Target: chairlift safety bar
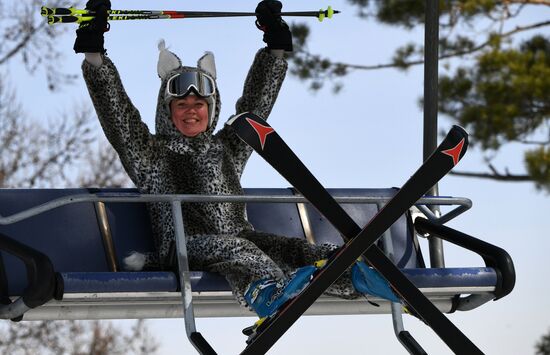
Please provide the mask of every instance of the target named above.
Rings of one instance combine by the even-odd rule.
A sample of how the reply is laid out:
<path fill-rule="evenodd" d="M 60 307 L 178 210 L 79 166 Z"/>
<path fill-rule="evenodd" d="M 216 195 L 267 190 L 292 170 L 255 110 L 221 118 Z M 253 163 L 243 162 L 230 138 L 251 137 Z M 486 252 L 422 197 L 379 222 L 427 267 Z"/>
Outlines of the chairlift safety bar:
<path fill-rule="evenodd" d="M 305 198 L 298 196 L 293 196 L 227 195 L 194 195 L 190 194 L 172 195 L 125 193 L 100 193 L 96 194 L 80 194 L 62 197 L 27 209 L 8 216 L 0 216 L 0 225 L 6 225 L 18 222 L 41 213 L 70 204 L 86 202 L 125 203 L 163 202 L 200 203 L 223 203 L 227 202 L 236 203 L 256 203 L 260 202 L 273 203 L 308 203 Z M 470 209 L 473 203 L 469 198 L 453 197 L 423 197 L 414 204 L 425 213 L 429 219 L 435 222 L 446 222 Z M 336 201 L 342 204 L 354 203 L 369 204 L 375 204 L 386 203 L 391 197 L 370 197 L 335 197 Z M 450 206 L 456 204 L 456 208 L 441 216 L 437 217 L 421 207 L 431 205 Z"/>
<path fill-rule="evenodd" d="M 126 193 L 99 193 L 95 194 L 82 194 L 67 196 L 50 201 L 7 216 L 0 216 L 0 225 L 12 224 L 51 210 L 74 203 L 98 202 L 109 203 L 130 203 L 163 202 L 171 203 L 177 244 L 177 254 L 183 313 L 187 337 L 200 354 L 215 354 L 215 352 L 203 337 L 196 329 L 190 281 L 190 274 L 182 215 L 182 208 L 181 203 L 200 202 L 219 203 L 223 202 L 246 203 L 260 202 L 277 203 L 307 203 L 306 198 L 299 196 L 269 196 L 249 195 L 245 196 L 225 195 L 169 195 Z M 441 220 L 448 221 L 472 207 L 472 201 L 466 198 L 444 197 L 423 197 L 414 205 L 420 208 L 430 220 L 436 221 Z M 386 203 L 392 197 L 335 197 L 336 201 L 340 203 L 352 203 L 375 204 L 379 207 Z M 21 296 L 10 305 L 1 307 L 0 313 L 7 316 L 2 318 L 17 318 L 30 309 L 24 306 Z M 434 216 L 428 208 L 421 209 L 421 206 L 432 206 L 435 205 L 457 205 L 457 207 L 440 217 Z"/>

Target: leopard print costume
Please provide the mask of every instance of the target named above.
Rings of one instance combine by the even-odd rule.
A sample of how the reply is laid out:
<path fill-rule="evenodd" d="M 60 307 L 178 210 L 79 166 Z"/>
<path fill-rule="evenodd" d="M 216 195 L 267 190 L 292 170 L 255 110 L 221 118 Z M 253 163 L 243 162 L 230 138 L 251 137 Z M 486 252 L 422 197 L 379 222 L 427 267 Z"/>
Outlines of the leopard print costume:
<path fill-rule="evenodd" d="M 215 102 L 213 121 L 206 131 L 193 138 L 184 137 L 172 123 L 168 104 L 164 99 L 167 78 L 176 73 L 197 69 L 180 66 L 161 79 L 156 116 L 156 134 L 151 134 L 124 90 L 117 69 L 109 58 L 105 56 L 101 65 L 96 67 L 85 60 L 82 67 L 84 77 L 101 125 L 109 141 L 118 153 L 126 172 L 141 192 L 145 194 L 243 194 L 240 178 L 252 149 L 232 134 L 228 125 L 213 135 L 220 110 L 220 97 L 217 88 Z M 336 247 L 332 245 L 314 246 L 299 238 L 288 238 L 254 231 L 246 218 L 245 204 L 241 203 L 184 203 L 183 216 L 190 265 L 190 269 L 217 272 L 225 276 L 240 304 L 245 305 L 244 294 L 249 284 L 257 280 L 267 278 L 283 280 L 295 269 L 326 257 Z M 284 59 L 273 56 L 268 49 L 261 49 L 256 55 L 245 82 L 242 96 L 236 104 L 236 114 L 249 111 L 266 118 L 271 111 L 287 71 L 287 63 Z M 167 259 L 170 247 L 174 240 L 173 220 L 170 203 L 149 203 L 148 207 L 152 223 L 157 253 L 145 254 L 145 268 L 168 268 Z M 327 293 L 347 298 L 358 297 L 348 277 L 337 282 Z M 198 70 L 202 71 L 215 78 L 215 74 L 202 68 L 199 60 Z"/>

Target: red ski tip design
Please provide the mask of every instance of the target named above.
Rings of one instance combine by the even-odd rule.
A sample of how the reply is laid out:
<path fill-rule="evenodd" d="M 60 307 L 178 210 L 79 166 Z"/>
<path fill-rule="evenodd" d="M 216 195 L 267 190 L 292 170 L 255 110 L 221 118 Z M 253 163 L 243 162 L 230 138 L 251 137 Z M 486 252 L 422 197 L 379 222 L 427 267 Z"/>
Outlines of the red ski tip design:
<path fill-rule="evenodd" d="M 254 129 L 258 135 L 259 137 L 262 149 L 263 151 L 266 140 L 267 135 L 274 132 L 274 129 L 268 126 L 265 126 L 249 118 L 245 118 Z"/>
<path fill-rule="evenodd" d="M 464 145 L 465 139 L 463 138 L 456 146 L 450 149 L 442 151 L 443 154 L 450 156 L 453 158 L 453 165 L 455 166 L 458 164 L 462 150 Z"/>

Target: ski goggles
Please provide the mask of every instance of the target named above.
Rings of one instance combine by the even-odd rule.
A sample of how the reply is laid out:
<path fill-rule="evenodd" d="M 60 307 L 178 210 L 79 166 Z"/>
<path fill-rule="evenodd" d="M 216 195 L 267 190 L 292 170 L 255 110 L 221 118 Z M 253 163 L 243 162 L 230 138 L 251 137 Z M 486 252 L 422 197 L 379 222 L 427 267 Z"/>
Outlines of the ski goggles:
<path fill-rule="evenodd" d="M 196 71 L 190 71 L 176 74 L 169 79 L 167 83 L 167 94 L 174 97 L 183 97 L 188 96 L 192 90 L 198 95 L 202 97 L 207 97 L 212 96 L 215 92 L 215 86 L 214 79 L 204 73 Z"/>

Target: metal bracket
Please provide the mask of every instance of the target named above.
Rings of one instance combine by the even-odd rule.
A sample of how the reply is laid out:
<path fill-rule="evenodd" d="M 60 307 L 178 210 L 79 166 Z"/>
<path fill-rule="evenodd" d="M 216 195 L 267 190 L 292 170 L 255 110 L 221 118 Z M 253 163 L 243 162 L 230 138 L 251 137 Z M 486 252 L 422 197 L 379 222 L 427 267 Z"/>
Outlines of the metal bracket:
<path fill-rule="evenodd" d="M 193 307 L 189 265 L 188 258 L 182 212 L 181 201 L 172 201 L 172 211 L 174 223 L 176 246 L 176 251 L 178 263 L 179 278 L 183 307 L 185 326 L 188 339 L 200 354 L 207 355 L 217 354 L 206 340 L 196 329 Z"/>

